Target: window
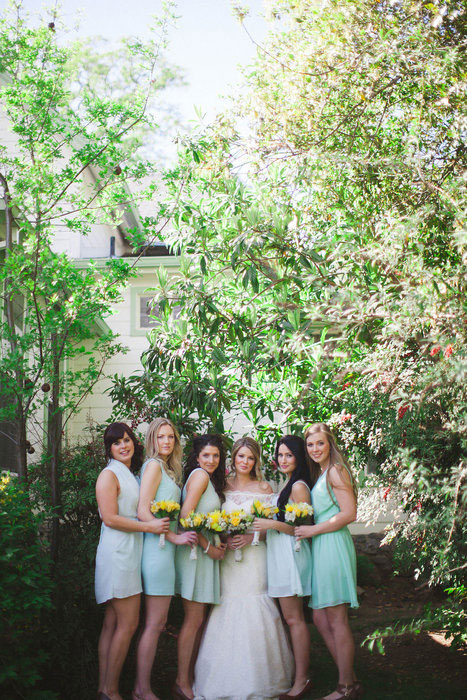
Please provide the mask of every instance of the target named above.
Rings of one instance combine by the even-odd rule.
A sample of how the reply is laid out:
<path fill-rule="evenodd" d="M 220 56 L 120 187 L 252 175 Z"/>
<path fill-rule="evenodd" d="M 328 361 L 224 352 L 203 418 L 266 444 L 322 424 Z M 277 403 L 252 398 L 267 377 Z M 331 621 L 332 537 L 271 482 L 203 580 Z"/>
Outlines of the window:
<path fill-rule="evenodd" d="M 159 322 L 157 318 L 158 312 L 158 305 L 153 302 L 153 298 L 149 296 L 139 296 L 139 328 L 144 329 L 150 329 L 156 327 Z"/>

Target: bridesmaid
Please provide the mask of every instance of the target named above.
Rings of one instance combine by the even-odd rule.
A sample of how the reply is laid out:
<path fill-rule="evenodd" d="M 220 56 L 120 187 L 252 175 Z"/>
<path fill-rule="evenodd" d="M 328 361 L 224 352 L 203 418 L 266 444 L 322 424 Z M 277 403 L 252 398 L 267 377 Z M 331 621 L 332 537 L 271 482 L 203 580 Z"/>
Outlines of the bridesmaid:
<path fill-rule="evenodd" d="M 98 477 L 96 484 L 96 495 L 102 524 L 100 539 L 96 555 L 95 590 L 97 603 L 107 603 L 103 625 L 98 644 L 99 666 L 99 688 L 98 699 L 103 700 L 122 700 L 118 689 L 120 672 L 128 650 L 130 642 L 138 624 L 141 587 L 141 558 L 143 542 L 143 532 L 156 532 L 161 526 L 155 519 L 147 523 L 137 522 L 139 487 L 135 474 L 141 467 L 143 449 L 131 429 L 124 423 L 113 423 L 106 428 L 104 435 L 105 454 L 109 461 Z M 168 519 L 162 527 L 168 530 Z"/>
<path fill-rule="evenodd" d="M 314 482 L 312 497 L 315 525 L 294 528 L 298 538 L 313 538 L 312 555 L 313 570 L 311 606 L 313 610 L 313 620 L 338 668 L 339 678 L 337 690 L 326 696 L 325 700 L 355 700 L 361 697 L 363 690 L 361 684 L 356 680 L 353 668 L 354 658 L 354 643 L 348 620 L 348 606 L 358 607 L 356 588 L 356 557 L 354 545 L 347 525 L 356 519 L 357 504 L 355 483 L 349 466 L 337 447 L 335 439 L 327 425 L 322 422 L 310 426 L 305 433 L 306 448 Z"/>
<path fill-rule="evenodd" d="M 287 481 L 276 502 L 280 510 L 276 520 L 255 519 L 254 529 L 261 531 L 267 530 L 267 549 L 268 593 L 271 597 L 278 598 L 282 613 L 289 627 L 295 664 L 295 677 L 293 685 L 287 693 L 280 696 L 280 700 L 291 698 L 302 698 L 309 693 L 311 686 L 309 677 L 310 633 L 304 617 L 302 597 L 311 595 L 311 551 L 308 542 L 302 543 L 300 551 L 295 552 L 294 527 L 284 522 L 284 508 L 289 501 L 310 503 L 310 475 L 306 460 L 304 442 L 300 436 L 286 435 L 279 440 L 276 447 L 275 460 Z"/>
<path fill-rule="evenodd" d="M 192 687 L 193 681 L 193 668 L 197 646 L 205 617 L 206 604 L 218 603 L 220 598 L 219 561 L 223 558 L 226 544 L 214 546 L 212 534 L 198 533 L 197 560 L 191 560 L 188 547 L 177 547 L 175 558 L 176 572 L 176 592 L 181 594 L 184 610 L 184 620 L 178 636 L 178 672 L 172 693 L 175 700 L 190 700 L 194 698 Z M 225 453 L 221 437 L 217 435 L 208 434 L 194 438 L 192 449 L 187 459 L 184 476 L 185 482 L 182 493 L 181 517 L 186 517 L 191 511 L 208 512 L 219 509 L 225 486 Z"/>
<path fill-rule="evenodd" d="M 133 696 L 133 700 L 159 700 L 151 689 L 151 673 L 160 634 L 165 626 L 171 598 L 174 593 L 175 579 L 175 545 L 189 545 L 197 543 L 197 536 L 195 532 L 176 533 L 176 522 L 172 522 L 167 530 L 167 519 L 156 519 L 157 529 L 155 534 L 144 534 L 142 565 L 143 588 L 145 595 L 145 620 L 137 651 L 137 672 Z M 150 510 L 151 501 L 170 500 L 180 502 L 181 490 L 177 483 L 181 480 L 181 462 L 182 450 L 178 433 L 172 422 L 168 419 L 159 417 L 150 424 L 146 435 L 145 448 L 147 460 L 142 467 L 140 475 L 141 484 L 137 514 L 140 521 L 151 522 L 155 520 Z M 165 534 L 165 548 L 159 547 L 159 537 L 163 531 Z"/>

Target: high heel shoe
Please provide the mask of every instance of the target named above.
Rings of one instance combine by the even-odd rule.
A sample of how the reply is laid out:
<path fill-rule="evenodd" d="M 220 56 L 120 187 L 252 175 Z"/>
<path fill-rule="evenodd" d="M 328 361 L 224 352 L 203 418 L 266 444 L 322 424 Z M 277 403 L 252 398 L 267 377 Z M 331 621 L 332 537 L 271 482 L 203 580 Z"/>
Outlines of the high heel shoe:
<path fill-rule="evenodd" d="M 100 692 L 99 696 L 99 700 L 111 700 L 105 693 L 101 692 Z"/>
<path fill-rule="evenodd" d="M 133 691 L 132 694 L 132 700 L 143 700 L 142 696 L 138 693 L 135 691 Z"/>
<path fill-rule="evenodd" d="M 300 700 L 300 699 L 305 697 L 311 690 L 312 686 L 312 681 L 308 679 L 304 687 L 301 692 L 296 695 L 283 694 L 279 696 L 279 700 Z"/>
<path fill-rule="evenodd" d="M 363 688 L 360 682 L 356 681 L 356 682 L 350 685 L 338 684 L 335 692 L 338 692 L 342 694 L 335 700 L 358 700 L 363 694 Z M 318 700 L 325 700 L 324 696 L 317 699 Z"/>
<path fill-rule="evenodd" d="M 175 683 L 172 688 L 172 696 L 173 700 L 192 700 L 185 695 L 178 685 L 178 684 Z"/>

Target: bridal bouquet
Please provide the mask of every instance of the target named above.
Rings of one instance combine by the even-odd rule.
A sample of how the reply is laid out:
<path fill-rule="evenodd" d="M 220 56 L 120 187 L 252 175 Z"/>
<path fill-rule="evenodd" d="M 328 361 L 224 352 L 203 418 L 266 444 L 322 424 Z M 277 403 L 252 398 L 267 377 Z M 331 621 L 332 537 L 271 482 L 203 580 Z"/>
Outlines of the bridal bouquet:
<path fill-rule="evenodd" d="M 176 520 L 181 505 L 175 501 L 167 500 L 169 501 L 152 501 L 150 505 L 150 512 L 157 518 L 163 518 L 168 517 L 172 521 Z M 161 533 L 159 537 L 159 547 L 164 548 L 165 546 L 165 533 Z"/>
<path fill-rule="evenodd" d="M 199 532 L 203 529 L 206 519 L 206 515 L 193 511 L 188 514 L 186 518 L 180 518 L 180 524 L 185 530 L 189 530 Z M 190 560 L 197 560 L 197 544 L 192 544 L 190 554 Z"/>
<path fill-rule="evenodd" d="M 216 546 L 220 544 L 220 540 L 219 533 L 222 533 L 226 531 L 228 526 L 228 516 L 224 510 L 214 510 L 216 511 L 209 512 L 206 517 L 204 528 L 210 532 L 214 533 L 214 543 Z"/>
<path fill-rule="evenodd" d="M 309 504 L 305 502 L 299 503 L 288 503 L 285 507 L 285 522 L 293 524 L 296 526 L 305 524 L 307 519 L 313 514 L 313 507 Z M 300 551 L 301 543 L 299 539 L 295 538 L 295 551 Z"/>
<path fill-rule="evenodd" d="M 254 517 L 267 519 L 271 519 L 279 512 L 279 508 L 270 504 L 263 503 L 259 500 L 255 500 L 251 507 L 251 512 Z M 256 546 L 259 545 L 259 540 L 260 532 L 255 530 L 254 537 L 252 542 L 252 546 Z"/>
<path fill-rule="evenodd" d="M 228 523 L 227 530 L 230 535 L 244 534 L 253 521 L 254 517 L 250 514 L 248 514 L 242 509 L 233 511 L 228 514 Z M 242 561 L 242 553 L 241 549 L 236 549 L 234 555 L 234 559 L 238 562 Z"/>

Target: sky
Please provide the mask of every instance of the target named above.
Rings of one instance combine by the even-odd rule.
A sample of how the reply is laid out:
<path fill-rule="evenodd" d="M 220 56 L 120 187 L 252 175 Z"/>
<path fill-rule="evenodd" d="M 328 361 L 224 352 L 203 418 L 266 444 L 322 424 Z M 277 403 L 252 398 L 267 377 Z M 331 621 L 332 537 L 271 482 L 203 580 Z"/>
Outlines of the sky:
<path fill-rule="evenodd" d="M 237 84 L 242 79 L 238 70 L 238 64 L 247 65 L 255 55 L 256 48 L 232 13 L 231 0 L 176 0 L 176 12 L 180 18 L 175 28 L 170 31 L 170 44 L 167 54 L 168 59 L 182 68 L 187 82 L 186 87 L 172 88 L 165 93 L 165 98 L 177 108 L 183 122 L 197 121 L 195 106 L 199 107 L 209 121 L 222 109 L 221 95 L 233 92 L 228 88 Z M 111 40 L 126 35 L 145 37 L 152 16 L 159 13 L 162 5 L 162 0 L 60 0 L 61 16 L 69 28 L 75 27 L 77 13 L 80 12 L 80 26 L 77 33 L 81 36 L 99 35 Z M 246 21 L 246 26 L 256 41 L 262 42 L 267 32 L 267 24 L 263 16 L 264 9 L 263 0 L 243 0 L 242 4 L 250 6 L 250 14 Z M 41 0 L 24 0 L 24 6 L 32 15 L 55 3 Z M 7 0 L 0 0 L 1 11 L 7 4 Z"/>

